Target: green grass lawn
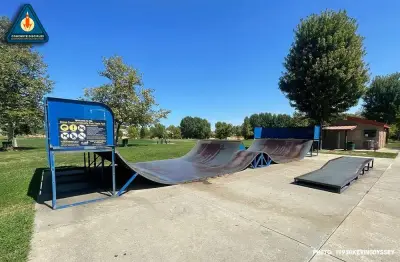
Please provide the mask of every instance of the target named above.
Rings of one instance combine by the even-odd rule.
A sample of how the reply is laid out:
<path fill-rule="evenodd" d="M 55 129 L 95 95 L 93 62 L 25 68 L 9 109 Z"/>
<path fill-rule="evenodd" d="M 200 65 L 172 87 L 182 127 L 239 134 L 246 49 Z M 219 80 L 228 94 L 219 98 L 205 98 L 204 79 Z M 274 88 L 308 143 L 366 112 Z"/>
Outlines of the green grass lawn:
<path fill-rule="evenodd" d="M 397 153 L 380 152 L 368 151 L 354 151 L 334 150 L 321 150 L 318 152 L 322 153 L 333 154 L 341 155 L 345 155 L 360 156 L 367 157 L 386 158 L 396 158 L 397 154 Z"/>
<path fill-rule="evenodd" d="M 386 146 L 387 148 L 398 149 L 400 150 L 400 141 L 391 140 Z"/>
<path fill-rule="evenodd" d="M 36 196 L 40 185 L 40 181 L 31 181 L 36 170 L 42 168 L 47 168 L 47 160 L 45 146 L 45 140 L 38 138 L 20 138 L 17 142 L 22 149 L 4 152 L 0 152 L 0 257 L 0 261 L 26 261 L 29 250 L 29 246 L 33 228 L 35 195 Z M 170 141 L 175 144 L 157 144 L 151 140 L 130 140 L 130 147 L 117 148 L 126 159 L 133 162 L 140 161 L 146 161 L 179 157 L 188 152 L 195 145 L 195 140 L 184 140 Z M 56 159 L 57 166 L 77 166 L 83 164 L 82 153 L 78 154 L 57 154 Z"/>

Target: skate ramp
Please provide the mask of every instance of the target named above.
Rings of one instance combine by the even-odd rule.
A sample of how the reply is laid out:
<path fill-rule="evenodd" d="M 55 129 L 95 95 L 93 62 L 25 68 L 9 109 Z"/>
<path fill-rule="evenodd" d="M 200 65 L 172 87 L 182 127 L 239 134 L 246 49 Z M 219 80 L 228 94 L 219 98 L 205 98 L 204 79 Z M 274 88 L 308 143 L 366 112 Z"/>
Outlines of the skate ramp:
<path fill-rule="evenodd" d="M 241 141 L 225 140 L 201 140 L 185 155 L 179 158 L 173 159 L 151 161 L 145 162 L 131 163 L 125 160 L 117 151 L 115 155 L 115 162 L 118 167 L 122 167 L 138 174 L 152 181 L 163 184 L 176 184 L 197 181 L 212 177 L 234 173 L 245 169 L 251 165 L 259 157 L 266 159 L 270 159 L 276 163 L 284 163 L 302 159 L 311 147 L 312 141 L 304 140 L 256 139 L 248 150 L 242 150 L 243 146 Z M 111 158 L 111 153 L 107 152 L 96 153 L 109 161 Z"/>
<path fill-rule="evenodd" d="M 262 152 L 266 154 L 271 158 L 274 163 L 285 163 L 293 161 L 297 161 L 303 159 L 310 150 L 313 142 L 312 140 L 298 139 L 255 139 L 251 146 L 246 150 L 253 152 Z"/>
<path fill-rule="evenodd" d="M 369 171 L 369 169 L 373 167 L 374 159 L 372 158 L 350 157 L 340 157 L 335 159 L 328 161 L 324 166 L 319 169 L 295 178 L 295 183 L 308 186 L 335 192 L 340 193 L 351 185 L 351 183 L 358 179 L 359 175 L 364 175 L 365 171 Z"/>

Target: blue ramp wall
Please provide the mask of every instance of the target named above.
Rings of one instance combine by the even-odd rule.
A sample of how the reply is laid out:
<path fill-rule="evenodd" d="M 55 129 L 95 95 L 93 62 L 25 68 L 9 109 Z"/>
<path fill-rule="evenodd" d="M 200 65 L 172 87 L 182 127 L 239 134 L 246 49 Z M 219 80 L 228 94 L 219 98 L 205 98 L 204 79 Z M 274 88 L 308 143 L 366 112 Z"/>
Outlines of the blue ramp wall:
<path fill-rule="evenodd" d="M 320 126 L 311 126 L 309 127 L 304 127 L 282 128 L 270 128 L 256 127 L 254 130 L 254 138 L 257 139 L 264 138 L 287 139 L 300 139 L 319 140 L 320 134 Z"/>

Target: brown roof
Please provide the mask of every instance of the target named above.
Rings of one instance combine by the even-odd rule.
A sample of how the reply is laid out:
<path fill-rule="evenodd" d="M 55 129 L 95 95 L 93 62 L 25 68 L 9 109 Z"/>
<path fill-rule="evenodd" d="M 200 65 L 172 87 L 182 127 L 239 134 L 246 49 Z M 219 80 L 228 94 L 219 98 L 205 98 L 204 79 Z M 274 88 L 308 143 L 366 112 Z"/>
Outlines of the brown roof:
<path fill-rule="evenodd" d="M 321 128 L 324 130 L 339 130 L 337 131 L 342 130 L 353 130 L 358 126 L 329 126 Z"/>
<path fill-rule="evenodd" d="M 386 128 L 390 128 L 389 125 L 388 125 L 384 123 L 366 119 L 357 117 L 352 117 L 348 116 L 347 119 L 347 120 L 364 124 L 374 125 L 376 126 L 380 126 Z"/>

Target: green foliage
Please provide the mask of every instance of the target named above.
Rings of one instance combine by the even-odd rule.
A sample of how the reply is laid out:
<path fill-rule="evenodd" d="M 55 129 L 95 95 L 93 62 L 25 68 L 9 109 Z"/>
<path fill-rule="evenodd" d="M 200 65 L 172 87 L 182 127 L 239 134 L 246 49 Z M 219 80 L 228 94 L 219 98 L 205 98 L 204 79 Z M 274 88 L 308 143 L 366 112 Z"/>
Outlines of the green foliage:
<path fill-rule="evenodd" d="M 211 134 L 211 126 L 209 122 L 205 119 L 202 119 L 198 117 L 193 117 L 187 116 L 181 120 L 180 127 L 183 139 L 184 138 L 189 138 L 202 139 L 209 138 Z"/>
<path fill-rule="evenodd" d="M 290 101 L 291 106 L 304 113 L 319 124 L 330 120 L 331 118 L 357 104 L 359 99 L 365 93 L 365 86 L 369 78 L 367 65 L 363 60 L 366 52 L 363 46 L 363 37 L 357 33 L 358 26 L 355 19 L 349 17 L 345 11 L 326 11 L 318 15 L 314 14 L 301 21 L 295 32 L 295 39 L 284 62 L 285 71 L 279 80 L 279 88 Z"/>
<path fill-rule="evenodd" d="M 295 111 L 292 116 L 291 123 L 291 125 L 289 126 L 296 127 L 306 127 L 314 124 L 313 121 L 308 118 L 307 117 L 305 114 Z"/>
<path fill-rule="evenodd" d="M 233 126 L 234 125 L 223 122 L 217 122 L 215 125 L 215 137 L 219 139 L 225 139 L 233 134 Z"/>
<path fill-rule="evenodd" d="M 137 70 L 125 64 L 120 56 L 115 56 L 103 59 L 105 69 L 99 75 L 108 79 L 109 83 L 102 85 L 98 87 L 85 89 L 84 94 L 86 99 L 103 103 L 109 106 L 113 111 L 115 118 L 116 125 L 118 131 L 122 124 L 138 126 L 142 126 L 155 123 L 162 118 L 166 118 L 170 111 L 162 109 L 157 110 L 153 109 L 157 106 L 153 93 L 154 89 L 147 89 L 143 87 L 142 79 Z"/>
<path fill-rule="evenodd" d="M 139 137 L 139 131 L 137 127 L 133 126 L 129 126 L 128 129 L 128 137 L 131 138 L 135 139 Z"/>
<path fill-rule="evenodd" d="M 169 125 L 171 126 L 168 126 L 166 130 L 167 136 L 170 139 L 181 139 L 182 137 L 180 128 L 173 125 Z"/>
<path fill-rule="evenodd" d="M 369 119 L 378 121 L 390 124 L 396 123 L 396 116 L 400 108 L 400 73 L 389 74 L 391 75 L 382 76 L 378 76 L 374 78 L 364 97 L 363 112 L 363 116 Z"/>
<path fill-rule="evenodd" d="M 398 125 L 391 125 L 389 131 L 389 138 L 398 140 L 400 137 L 400 131 L 398 127 Z"/>
<path fill-rule="evenodd" d="M 245 117 L 244 121 L 241 127 L 241 135 L 246 139 L 247 139 L 254 135 L 253 132 L 254 128 L 253 130 L 252 128 L 249 117 Z"/>
<path fill-rule="evenodd" d="M 140 137 L 141 139 L 146 138 L 149 136 L 149 130 L 146 126 L 142 126 L 140 130 Z"/>
<path fill-rule="evenodd" d="M 302 114 L 297 112 L 291 117 L 290 115 L 284 114 L 261 113 L 251 115 L 248 121 L 252 131 L 256 127 L 295 127 L 308 126 L 311 122 Z"/>
<path fill-rule="evenodd" d="M 157 123 L 153 125 L 155 126 L 150 127 L 150 138 L 166 138 L 166 130 L 165 126 L 159 123 Z"/>
<path fill-rule="evenodd" d="M 242 127 L 239 125 L 235 126 L 233 126 L 232 136 L 233 135 L 238 137 L 242 136 Z"/>
<path fill-rule="evenodd" d="M 9 139 L 13 139 L 16 134 L 16 128 L 21 133 L 29 132 L 33 127 L 42 126 L 43 112 L 43 97 L 52 90 L 53 83 L 47 74 L 47 66 L 43 61 L 43 57 L 29 45 L 23 44 L 7 44 L 4 39 L 11 25 L 9 19 L 4 17 L 0 17 L 0 112 L 0 128 L 8 131 L 8 135 Z"/>

